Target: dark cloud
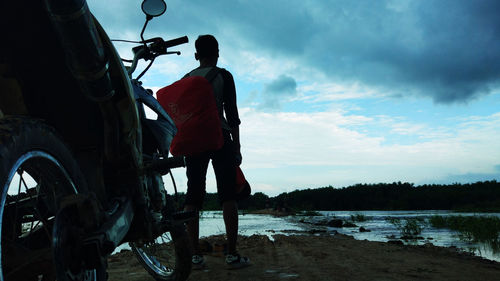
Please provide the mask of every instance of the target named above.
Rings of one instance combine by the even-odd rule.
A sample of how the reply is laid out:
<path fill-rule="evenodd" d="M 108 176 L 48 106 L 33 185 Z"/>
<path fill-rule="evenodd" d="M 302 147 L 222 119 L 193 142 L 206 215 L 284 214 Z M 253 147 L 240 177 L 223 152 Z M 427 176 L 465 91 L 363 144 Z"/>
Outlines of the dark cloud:
<path fill-rule="evenodd" d="M 272 81 L 268 84 L 265 87 L 262 98 L 263 102 L 260 104 L 260 108 L 265 109 L 280 109 L 282 104 L 297 95 L 297 84 L 295 80 L 291 77 L 285 75 L 281 75 L 276 79 Z"/>
<path fill-rule="evenodd" d="M 355 6 L 342 2 L 346 12 L 334 20 L 331 31 L 325 31 L 317 42 L 317 46 L 322 46 L 306 53 L 307 59 L 327 73 L 339 79 L 358 80 L 373 86 L 377 86 L 392 92 L 430 96 L 434 101 L 443 103 L 458 102 L 465 102 L 487 93 L 500 79 L 500 31 L 500 1 L 454 1 L 406 1 L 407 6 L 391 7 L 387 1 L 385 5 L 380 1 L 362 2 L 357 1 Z M 400 0 L 399 4 L 406 3 Z"/>
<path fill-rule="evenodd" d="M 427 96 L 440 103 L 465 102 L 489 93 L 500 81 L 500 0 L 388 0 L 382 1 L 362 0 L 354 1 L 350 0 L 272 1 L 237 1 L 173 0 L 167 2 L 169 9 L 165 16 L 154 20 L 147 32 L 174 35 L 189 34 L 192 41 L 198 34 L 213 33 L 223 42 L 220 48 L 241 48 L 247 51 L 263 52 L 276 57 L 293 59 L 305 66 L 317 68 L 334 81 L 358 81 L 384 90 L 393 95 L 418 95 Z M 130 9 L 140 10 L 140 5 L 134 3 Z"/>
<path fill-rule="evenodd" d="M 268 84 L 267 84 L 264 91 L 272 95 L 281 96 L 286 96 L 295 95 L 296 93 L 296 89 L 297 85 L 295 80 L 291 77 L 284 75 L 279 76 L 279 77 Z"/>

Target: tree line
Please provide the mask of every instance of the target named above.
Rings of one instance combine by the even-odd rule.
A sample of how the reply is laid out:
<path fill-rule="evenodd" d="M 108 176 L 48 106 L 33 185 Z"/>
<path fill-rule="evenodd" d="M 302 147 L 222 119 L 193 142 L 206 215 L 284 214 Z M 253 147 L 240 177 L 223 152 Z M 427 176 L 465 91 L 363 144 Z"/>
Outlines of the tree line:
<path fill-rule="evenodd" d="M 458 183 L 446 185 L 434 184 L 416 186 L 412 183 L 403 183 L 399 182 L 371 184 L 358 184 L 341 188 L 335 188 L 331 186 L 312 189 L 303 189 L 285 193 L 272 197 L 260 192 L 256 192 L 246 199 L 239 202 L 239 209 L 252 210 L 268 208 L 294 210 L 323 210 L 327 211 L 344 210 L 451 210 L 474 211 L 500 211 L 500 183 L 494 180 L 488 181 L 464 184 Z M 204 210 L 221 210 L 216 193 L 206 193 L 204 205 Z M 181 198 L 185 195 L 181 194 Z"/>

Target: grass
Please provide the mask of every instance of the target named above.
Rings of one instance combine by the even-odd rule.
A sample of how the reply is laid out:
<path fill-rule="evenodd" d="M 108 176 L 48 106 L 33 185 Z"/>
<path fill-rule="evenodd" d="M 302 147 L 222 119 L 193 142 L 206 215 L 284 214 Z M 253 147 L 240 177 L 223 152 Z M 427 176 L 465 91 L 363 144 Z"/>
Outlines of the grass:
<path fill-rule="evenodd" d="M 360 213 L 355 213 L 350 215 L 352 223 L 353 222 L 363 222 L 367 220 L 368 219 L 364 214 Z"/>
<path fill-rule="evenodd" d="M 500 218 L 492 216 L 463 216 L 460 215 L 456 216 L 434 216 L 429 219 L 430 225 L 436 228 L 445 228 L 458 231 L 463 238 L 467 240 L 480 242 L 495 239 L 497 240 L 500 233 Z"/>
<path fill-rule="evenodd" d="M 424 219 L 420 218 L 406 218 L 402 219 L 398 218 L 390 217 L 386 219 L 389 223 L 390 223 L 396 226 L 396 227 L 400 232 L 401 236 L 405 238 L 413 239 L 417 238 L 418 235 L 420 235 L 425 226 L 426 223 Z"/>
<path fill-rule="evenodd" d="M 479 242 L 480 243 L 485 244 L 495 253 L 500 253 L 500 241 L 499 237 L 500 233 L 500 218 L 492 216 L 463 216 L 460 215 L 456 216 L 434 216 L 429 219 L 430 225 L 436 228 L 445 228 L 459 232 L 460 239 L 467 241 Z"/>

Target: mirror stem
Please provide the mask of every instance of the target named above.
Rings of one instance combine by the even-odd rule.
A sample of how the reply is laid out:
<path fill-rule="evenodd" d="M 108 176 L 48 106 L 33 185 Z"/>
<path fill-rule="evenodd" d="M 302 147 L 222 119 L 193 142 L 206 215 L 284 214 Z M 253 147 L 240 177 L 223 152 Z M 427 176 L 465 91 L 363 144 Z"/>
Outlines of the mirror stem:
<path fill-rule="evenodd" d="M 144 25 L 140 34 L 141 40 L 144 41 L 145 41 L 143 35 L 145 31 L 145 29 L 148 23 L 153 17 L 149 15 L 146 15 L 146 21 Z M 147 44 L 145 43 L 144 43 L 145 45 Z"/>

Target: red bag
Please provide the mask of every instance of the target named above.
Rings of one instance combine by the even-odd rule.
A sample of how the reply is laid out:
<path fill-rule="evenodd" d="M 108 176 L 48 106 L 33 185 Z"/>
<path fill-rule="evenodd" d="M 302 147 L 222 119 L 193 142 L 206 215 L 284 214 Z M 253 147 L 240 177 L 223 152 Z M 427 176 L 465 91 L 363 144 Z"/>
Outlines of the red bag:
<path fill-rule="evenodd" d="M 189 76 L 161 89 L 157 93 L 157 98 L 159 102 L 173 120 L 177 128 L 178 132 L 174 137 L 170 147 L 170 152 L 175 156 L 188 156 L 207 151 L 220 149 L 223 145 L 224 141 L 222 134 L 221 123 L 212 86 L 210 82 L 218 74 L 211 70 L 207 76 L 213 76 L 210 80 L 201 76 Z"/>
<path fill-rule="evenodd" d="M 236 168 L 236 198 L 237 200 L 241 200 L 246 198 L 250 196 L 251 192 L 251 188 L 242 171 L 240 167 L 238 165 Z"/>

